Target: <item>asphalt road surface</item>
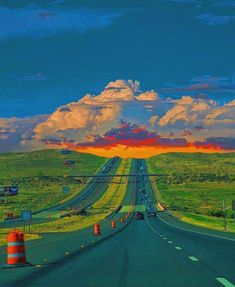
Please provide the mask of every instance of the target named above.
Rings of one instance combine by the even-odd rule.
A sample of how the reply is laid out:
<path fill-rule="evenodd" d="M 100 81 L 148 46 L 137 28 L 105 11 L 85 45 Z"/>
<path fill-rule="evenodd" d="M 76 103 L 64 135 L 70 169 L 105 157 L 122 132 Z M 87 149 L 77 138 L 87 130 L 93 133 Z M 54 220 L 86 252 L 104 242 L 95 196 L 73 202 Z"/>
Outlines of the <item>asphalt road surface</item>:
<path fill-rule="evenodd" d="M 226 233 L 214 232 L 206 234 L 203 229 L 180 225 L 176 221 L 172 221 L 167 214 L 161 214 L 156 218 L 145 218 L 145 220 L 132 220 L 122 231 L 111 237 L 94 245 L 83 252 L 69 256 L 65 260 L 37 271 L 23 271 L 19 280 L 17 282 L 17 270 L 10 272 L 15 281 L 2 286 L 14 286 L 20 287 L 63 286 L 72 287 L 76 286 L 95 287 L 154 287 L 158 286 L 175 287 L 213 287 L 220 286 L 235 287 L 235 240 L 234 236 L 226 237 Z M 144 182 L 140 181 L 136 187 L 133 183 L 129 191 L 137 192 L 137 208 L 143 207 L 143 195 L 141 191 Z M 151 184 L 145 183 L 146 190 L 151 199 Z M 137 166 L 141 174 L 141 161 L 137 161 Z M 1 270 L 2 278 L 6 275 Z"/>

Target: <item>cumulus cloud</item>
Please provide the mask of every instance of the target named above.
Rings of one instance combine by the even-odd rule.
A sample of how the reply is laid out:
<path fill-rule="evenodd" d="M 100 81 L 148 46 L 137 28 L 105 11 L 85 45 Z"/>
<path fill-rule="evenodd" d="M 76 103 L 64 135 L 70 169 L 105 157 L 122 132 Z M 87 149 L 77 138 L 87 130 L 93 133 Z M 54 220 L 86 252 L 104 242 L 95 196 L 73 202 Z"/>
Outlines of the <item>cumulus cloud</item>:
<path fill-rule="evenodd" d="M 200 124 L 206 116 L 208 112 L 209 109 L 216 106 L 215 102 L 211 100 L 195 99 L 189 96 L 184 96 L 180 99 L 175 101 L 175 105 L 172 109 L 168 110 L 164 116 L 160 119 L 159 124 L 161 126 L 166 126 L 171 125 L 178 126 L 176 125 L 183 126 L 188 126 L 195 125 L 195 123 L 199 123 Z"/>
<path fill-rule="evenodd" d="M 59 108 L 44 122 L 38 125 L 35 129 L 37 139 L 49 138 L 51 135 L 60 137 L 63 130 L 64 136 L 79 141 L 84 141 L 92 133 L 100 133 L 118 124 L 119 120 L 126 111 L 126 103 L 131 110 L 131 106 L 138 107 L 138 110 L 145 109 L 144 104 L 147 102 L 156 102 L 158 98 L 157 93 L 154 91 L 140 92 L 140 84 L 136 81 L 130 81 L 118 80 L 114 82 L 110 82 L 100 94 L 96 96 L 93 96 L 89 94 L 84 96 L 81 100 L 69 104 Z"/>
<path fill-rule="evenodd" d="M 117 80 L 108 84 L 100 94 L 96 95 L 87 94 L 82 99 L 59 107 L 50 115 L 32 118 L 22 119 L 13 118 L 9 119 L 0 119 L 0 140 L 2 151 L 6 151 L 11 146 L 12 150 L 17 148 L 31 149 L 40 146 L 67 146 L 71 148 L 100 147 L 124 146 L 137 147 L 143 146 L 160 147 L 182 147 L 186 148 L 197 147 L 205 149 L 211 148 L 216 149 L 226 149 L 230 150 L 233 145 L 231 138 L 235 138 L 235 100 L 221 106 L 214 101 L 206 98 L 197 98 L 190 96 L 183 96 L 179 99 L 164 98 L 154 91 L 142 91 L 139 82 L 130 80 Z M 195 82 L 204 80 L 202 79 L 194 79 Z M 203 78 L 208 82 L 208 77 Z"/>
<path fill-rule="evenodd" d="M 235 100 L 234 100 L 230 102 L 221 107 L 217 107 L 217 108 L 211 110 L 206 117 L 205 122 L 208 125 L 213 125 L 218 126 L 222 124 L 222 125 L 226 125 L 228 126 L 233 125 L 231 126 L 235 127 Z"/>
<path fill-rule="evenodd" d="M 32 145 L 39 147 L 41 146 L 41 143 L 36 143 L 34 140 L 34 128 L 41 122 L 45 121 L 48 115 L 39 115 L 34 117 L 20 118 L 0 118 L 0 152 L 13 151 L 18 151 L 31 149 L 30 145 L 34 144 Z M 28 140 L 31 143 L 27 144 L 28 148 L 24 148 Z"/>

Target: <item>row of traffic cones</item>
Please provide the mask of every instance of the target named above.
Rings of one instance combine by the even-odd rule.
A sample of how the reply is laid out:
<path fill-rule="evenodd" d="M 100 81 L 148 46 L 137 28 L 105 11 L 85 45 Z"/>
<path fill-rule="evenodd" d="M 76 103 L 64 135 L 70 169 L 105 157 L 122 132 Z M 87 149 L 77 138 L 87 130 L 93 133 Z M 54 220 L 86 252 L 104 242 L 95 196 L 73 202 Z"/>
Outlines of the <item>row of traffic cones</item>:
<path fill-rule="evenodd" d="M 8 234 L 7 239 L 7 262 L 4 267 L 18 267 L 31 266 L 31 264 L 27 262 L 26 256 L 26 252 L 24 239 L 24 235 L 22 231 L 13 231 Z M 100 235 L 101 233 L 100 224 L 94 224 L 93 229 L 94 235 Z M 121 222 L 119 223 L 124 223 L 125 219 L 127 219 L 131 216 L 129 211 L 125 216 L 125 218 L 124 217 L 120 217 L 119 221 Z M 112 220 L 114 221 L 111 221 L 111 226 L 112 228 L 116 228 L 116 221 Z"/>
<path fill-rule="evenodd" d="M 95 236 L 100 235 L 101 233 L 101 231 L 100 224 L 94 224 L 93 228 L 93 232 Z M 125 218 L 124 217 L 120 217 L 119 221 L 121 222 L 119 223 L 124 223 L 125 219 L 127 219 L 130 217 L 130 212 L 128 212 L 125 216 Z M 112 228 L 116 228 L 116 221 L 112 220 L 114 221 L 111 221 L 111 226 Z"/>

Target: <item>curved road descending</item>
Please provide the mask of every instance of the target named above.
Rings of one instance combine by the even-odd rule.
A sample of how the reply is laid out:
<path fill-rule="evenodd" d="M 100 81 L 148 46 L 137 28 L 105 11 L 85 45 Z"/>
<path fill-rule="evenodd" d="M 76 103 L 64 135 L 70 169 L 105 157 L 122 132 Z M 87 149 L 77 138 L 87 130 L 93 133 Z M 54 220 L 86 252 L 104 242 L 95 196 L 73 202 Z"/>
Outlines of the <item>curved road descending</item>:
<path fill-rule="evenodd" d="M 235 241 L 209 237 L 184 231 L 168 225 L 158 218 L 150 218 L 143 221 L 134 221 L 122 232 L 79 255 L 61 264 L 57 267 L 34 274 L 33 278 L 17 285 L 18 287 L 23 286 L 41 287 L 42 286 L 64 286 L 71 287 L 75 286 L 94 287 L 133 287 L 154 287 L 158 286 L 177 287 L 213 287 L 220 286 L 231 287 L 235 286 Z M 138 195 L 137 205 L 143 204 L 141 191 Z M 147 192 L 152 192 L 146 184 Z M 141 187 L 143 183 L 138 183 Z"/>
<path fill-rule="evenodd" d="M 61 286 L 72 287 L 84 286 L 85 287 L 152 287 L 160 286 L 173 287 L 214 287 L 218 286 L 235 287 L 235 241 L 210 237 L 181 230 L 171 226 L 165 223 L 158 218 L 152 218 L 141 221 L 134 220 L 124 231 L 105 241 L 68 261 L 67 260 L 56 267 L 43 272 L 35 273 L 33 277 L 17 285 L 17 287 L 26 286 L 38 287 L 45 286 L 57 287 Z M 143 205 L 142 195 L 139 191 L 138 195 L 137 206 Z M 151 191 L 149 185 L 145 185 L 149 194 Z M 139 187 L 142 187 L 142 183 L 138 183 Z"/>

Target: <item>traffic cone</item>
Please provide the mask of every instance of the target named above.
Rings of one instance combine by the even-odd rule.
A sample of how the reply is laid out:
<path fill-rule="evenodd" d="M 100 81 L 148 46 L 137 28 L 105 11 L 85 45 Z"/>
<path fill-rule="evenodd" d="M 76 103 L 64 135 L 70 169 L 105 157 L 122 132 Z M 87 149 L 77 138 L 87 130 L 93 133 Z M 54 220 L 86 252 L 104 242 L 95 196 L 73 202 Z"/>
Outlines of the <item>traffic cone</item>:
<path fill-rule="evenodd" d="M 100 225 L 98 224 L 94 224 L 93 229 L 94 235 L 100 235 L 101 233 L 100 229 Z"/>
<path fill-rule="evenodd" d="M 122 216 L 120 219 L 121 224 L 122 223 L 124 223 L 124 218 Z"/>
<path fill-rule="evenodd" d="M 116 228 L 116 222 L 113 220 L 111 223 L 112 228 Z"/>
<path fill-rule="evenodd" d="M 9 267 L 18 267 L 31 266 L 31 264 L 27 262 L 26 257 L 25 246 L 24 239 L 24 235 L 22 231 L 13 231 L 9 233 L 7 237 L 7 264 L 4 266 Z"/>

